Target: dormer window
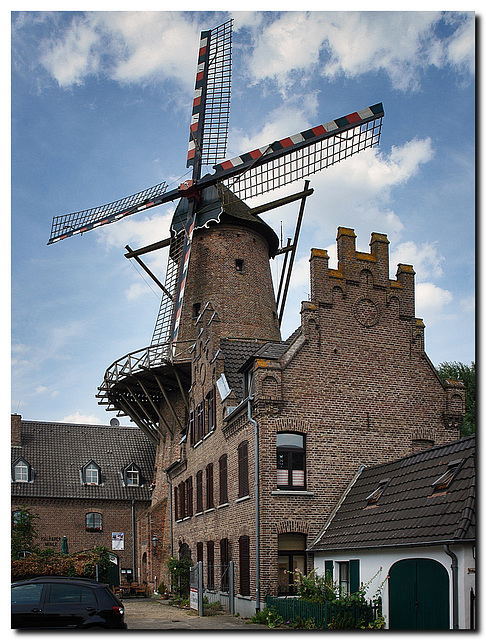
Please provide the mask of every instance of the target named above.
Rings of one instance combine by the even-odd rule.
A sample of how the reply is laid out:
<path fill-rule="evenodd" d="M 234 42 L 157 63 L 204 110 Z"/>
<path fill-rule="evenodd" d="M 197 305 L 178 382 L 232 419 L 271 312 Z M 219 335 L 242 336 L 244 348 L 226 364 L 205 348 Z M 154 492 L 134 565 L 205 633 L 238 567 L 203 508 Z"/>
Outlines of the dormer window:
<path fill-rule="evenodd" d="M 133 463 L 132 463 L 126 467 L 124 471 L 124 480 L 125 486 L 140 486 L 141 482 L 141 473 L 139 467 Z"/>
<path fill-rule="evenodd" d="M 380 481 L 378 487 L 366 498 L 367 502 L 367 505 L 376 505 L 376 504 L 382 495 L 384 491 L 390 480 L 390 478 Z"/>
<path fill-rule="evenodd" d="M 434 492 L 438 492 L 446 490 L 450 485 L 457 472 L 462 461 L 462 459 L 453 461 L 448 464 L 447 469 L 433 484 Z"/>
<path fill-rule="evenodd" d="M 83 483 L 89 485 L 97 485 L 101 484 L 101 472 L 100 468 L 97 464 L 91 461 L 83 467 L 82 473 L 83 479 Z"/>
<path fill-rule="evenodd" d="M 32 482 L 32 470 L 31 466 L 27 461 L 22 458 L 18 458 L 12 466 L 12 482 Z"/>

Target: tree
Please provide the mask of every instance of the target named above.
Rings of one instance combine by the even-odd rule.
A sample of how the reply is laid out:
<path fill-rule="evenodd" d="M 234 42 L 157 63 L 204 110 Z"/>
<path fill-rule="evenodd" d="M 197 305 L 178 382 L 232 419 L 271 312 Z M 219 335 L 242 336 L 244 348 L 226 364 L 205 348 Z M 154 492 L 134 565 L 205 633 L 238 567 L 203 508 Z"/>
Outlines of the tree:
<path fill-rule="evenodd" d="M 437 369 L 440 377 L 444 380 L 448 379 L 461 380 L 465 386 L 465 413 L 463 422 L 460 433 L 461 437 L 465 437 L 475 433 L 476 411 L 475 407 L 476 393 L 475 366 L 474 361 L 469 365 L 453 361 L 455 362 L 444 362 L 439 365 Z"/>
<path fill-rule="evenodd" d="M 35 541 L 37 537 L 37 531 L 35 527 L 35 521 L 39 517 L 35 514 L 31 513 L 27 507 L 24 506 L 14 512 L 12 516 L 11 551 L 12 560 L 14 560 L 36 552 L 37 548 Z"/>

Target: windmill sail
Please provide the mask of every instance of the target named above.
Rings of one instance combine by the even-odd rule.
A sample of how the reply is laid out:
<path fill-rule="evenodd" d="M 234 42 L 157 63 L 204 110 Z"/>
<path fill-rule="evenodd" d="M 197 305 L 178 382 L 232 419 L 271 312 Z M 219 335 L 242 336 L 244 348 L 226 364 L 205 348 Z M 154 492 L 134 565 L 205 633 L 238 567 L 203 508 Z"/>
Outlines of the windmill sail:
<path fill-rule="evenodd" d="M 107 204 L 81 211 L 54 217 L 52 223 L 51 234 L 48 245 L 79 233 L 83 233 L 99 226 L 117 221 L 126 216 L 156 205 L 167 189 L 167 184 L 163 182 L 137 193 Z"/>
<path fill-rule="evenodd" d="M 329 167 L 367 148 L 377 145 L 380 138 L 384 106 L 380 103 L 329 122 L 296 134 L 219 164 L 214 167 L 217 175 L 221 175 L 221 181 L 234 193 L 244 200 L 280 187 Z"/>

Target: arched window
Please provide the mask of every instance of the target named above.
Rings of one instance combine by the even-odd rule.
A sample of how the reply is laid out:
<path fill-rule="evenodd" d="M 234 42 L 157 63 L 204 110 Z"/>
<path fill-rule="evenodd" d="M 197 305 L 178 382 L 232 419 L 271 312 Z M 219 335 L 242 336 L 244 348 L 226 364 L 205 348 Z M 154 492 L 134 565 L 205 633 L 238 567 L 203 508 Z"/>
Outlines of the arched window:
<path fill-rule="evenodd" d="M 93 532 L 102 531 L 102 517 L 101 513 L 95 512 L 90 512 L 86 514 L 86 523 L 85 527 L 87 531 Z"/>
<path fill-rule="evenodd" d="M 97 485 L 101 484 L 101 475 L 100 468 L 97 464 L 91 461 L 84 466 L 82 471 L 83 479 L 83 483 L 91 485 Z"/>
<path fill-rule="evenodd" d="M 300 490 L 304 490 L 306 486 L 305 469 L 305 436 L 300 433 L 279 433 L 277 436 L 277 489 Z"/>

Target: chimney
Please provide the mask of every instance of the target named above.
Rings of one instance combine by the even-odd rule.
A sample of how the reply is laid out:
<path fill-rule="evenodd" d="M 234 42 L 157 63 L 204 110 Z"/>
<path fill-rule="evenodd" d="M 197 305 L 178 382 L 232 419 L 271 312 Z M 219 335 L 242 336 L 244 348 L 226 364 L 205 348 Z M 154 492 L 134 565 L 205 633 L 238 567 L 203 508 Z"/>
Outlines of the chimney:
<path fill-rule="evenodd" d="M 21 415 L 17 414 L 11 414 L 11 445 L 19 447 L 21 446 Z"/>

